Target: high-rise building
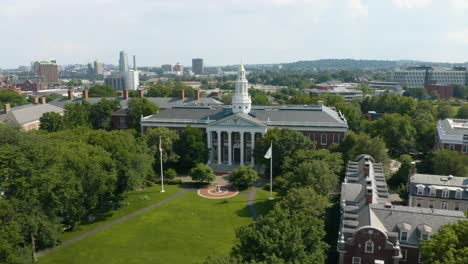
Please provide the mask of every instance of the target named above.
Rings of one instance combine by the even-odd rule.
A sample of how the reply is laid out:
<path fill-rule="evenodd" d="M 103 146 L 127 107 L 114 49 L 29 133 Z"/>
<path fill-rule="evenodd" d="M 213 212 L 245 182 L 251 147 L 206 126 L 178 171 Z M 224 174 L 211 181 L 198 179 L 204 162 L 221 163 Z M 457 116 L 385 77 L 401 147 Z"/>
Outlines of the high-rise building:
<path fill-rule="evenodd" d="M 173 70 L 172 65 L 170 64 L 165 64 L 161 66 L 161 68 L 163 71 L 164 72 L 172 72 Z"/>
<path fill-rule="evenodd" d="M 128 57 L 126 52 L 125 51 L 121 51 L 120 53 L 119 66 L 119 71 L 122 72 L 128 72 L 129 68 L 128 67 Z"/>
<path fill-rule="evenodd" d="M 199 75 L 204 74 L 204 68 L 203 59 L 201 58 L 195 58 L 193 59 L 192 60 L 192 70 L 194 74 Z"/>
<path fill-rule="evenodd" d="M 97 75 L 103 75 L 104 69 L 104 64 L 98 60 L 95 60 L 94 63 L 94 74 Z"/>
<path fill-rule="evenodd" d="M 87 66 L 87 73 L 89 74 L 93 74 L 94 72 L 93 64 L 92 63 L 88 63 Z"/>
<path fill-rule="evenodd" d="M 445 85 L 464 85 L 468 84 L 468 73 L 465 67 L 457 67 L 450 69 L 435 69 L 431 67 L 425 66 L 419 66 L 417 67 L 410 67 L 405 70 L 397 70 L 392 73 L 392 80 L 399 83 L 400 85 L 405 86 L 409 88 L 414 88 L 425 87 L 432 84 Z"/>
<path fill-rule="evenodd" d="M 52 61 L 36 61 L 34 64 L 34 72 L 36 76 L 40 76 L 44 78 L 44 80 L 48 83 L 57 83 L 58 81 L 58 67 L 55 60 L 50 60 Z"/>

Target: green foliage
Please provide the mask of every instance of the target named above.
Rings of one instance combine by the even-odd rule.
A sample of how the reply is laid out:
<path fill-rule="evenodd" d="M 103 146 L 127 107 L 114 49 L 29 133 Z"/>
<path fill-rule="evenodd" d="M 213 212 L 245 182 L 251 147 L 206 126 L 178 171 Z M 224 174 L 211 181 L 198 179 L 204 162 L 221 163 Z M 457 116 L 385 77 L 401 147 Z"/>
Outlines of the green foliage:
<path fill-rule="evenodd" d="M 128 105 L 128 120 L 129 122 L 128 127 L 133 128 L 139 130 L 140 128 L 140 118 L 143 116 L 147 116 L 155 114 L 158 110 L 158 107 L 146 98 L 133 98 L 129 100 Z"/>
<path fill-rule="evenodd" d="M 350 129 L 356 132 L 360 132 L 361 126 L 362 113 L 359 105 L 354 103 L 348 103 L 342 102 L 335 105 L 335 106 L 338 110 L 342 112 L 348 122 L 348 125 Z"/>
<path fill-rule="evenodd" d="M 424 100 L 428 98 L 428 93 L 426 89 L 422 87 L 418 88 L 414 88 L 406 89 L 404 95 L 407 96 L 415 98 L 419 100 Z"/>
<path fill-rule="evenodd" d="M 241 188 L 245 188 L 254 184 L 258 176 L 257 173 L 252 167 L 248 166 L 242 166 L 237 169 L 233 171 L 230 180 L 233 184 Z"/>
<path fill-rule="evenodd" d="M 252 88 L 248 90 L 251 97 L 252 103 L 254 105 L 271 105 L 271 102 L 268 97 L 267 93 L 261 90 L 253 89 Z"/>
<path fill-rule="evenodd" d="M 391 178 L 387 181 L 388 185 L 392 188 L 396 188 L 402 184 L 406 184 L 410 170 L 411 166 L 411 163 L 413 160 L 411 156 L 406 154 L 404 154 L 400 156 L 399 161 L 401 165 L 398 171 L 393 174 Z"/>
<path fill-rule="evenodd" d="M 400 155 L 415 150 L 416 130 L 412 124 L 411 118 L 407 115 L 401 115 L 396 113 L 394 114 L 384 114 L 382 117 L 370 124 L 370 128 L 368 132 L 373 136 L 381 136 L 384 140 L 386 144 L 389 148 L 391 153 L 395 155 Z"/>
<path fill-rule="evenodd" d="M 361 104 L 362 112 L 366 113 L 369 111 L 375 111 L 378 113 L 395 113 L 411 115 L 416 109 L 417 102 L 412 98 L 408 97 L 404 97 L 400 95 L 394 94 L 385 94 L 381 96 L 366 97 Z"/>
<path fill-rule="evenodd" d="M 65 104 L 64 109 L 64 127 L 66 128 L 89 127 L 90 127 L 89 116 L 89 110 L 91 106 L 90 104 L 86 102 L 82 102 L 81 104 L 77 103 L 69 103 Z"/>
<path fill-rule="evenodd" d="M 166 170 L 165 170 L 164 174 L 164 178 L 168 180 L 172 180 L 176 178 L 177 174 L 177 173 L 174 169 L 170 168 Z"/>
<path fill-rule="evenodd" d="M 450 102 L 446 101 L 441 101 L 438 106 L 437 109 L 437 116 L 439 119 L 443 119 L 456 116 L 455 115 L 455 111 L 454 109 L 450 104 Z"/>
<path fill-rule="evenodd" d="M 89 121 L 93 129 L 101 129 L 110 130 L 112 127 L 112 116 L 113 110 L 120 107 L 120 103 L 116 100 L 110 100 L 104 99 L 99 102 L 90 106 L 89 109 Z"/>
<path fill-rule="evenodd" d="M 4 90 L 0 90 L 0 105 L 2 106 L 8 103 L 12 106 L 11 107 L 23 105 L 28 104 L 26 97 L 19 94 L 15 91 L 11 89 L 6 89 Z"/>
<path fill-rule="evenodd" d="M 184 96 L 187 97 L 192 97 L 192 99 L 195 95 L 195 90 L 191 87 L 179 81 L 177 82 L 170 81 L 166 83 L 158 83 L 148 88 L 147 92 L 147 96 L 150 97 L 180 97 L 180 91 L 184 89 Z"/>
<path fill-rule="evenodd" d="M 202 182 L 211 182 L 215 180 L 215 175 L 212 169 L 208 166 L 202 163 L 198 163 L 195 167 L 191 169 L 190 174 L 192 180 Z"/>
<path fill-rule="evenodd" d="M 356 134 L 350 130 L 346 135 L 343 141 L 340 146 L 340 150 L 343 154 L 343 158 L 345 162 L 352 160 L 357 156 L 363 154 L 367 154 L 373 157 L 377 162 L 381 162 L 385 165 L 389 164 L 390 159 L 387 152 L 385 142 L 379 137 L 371 137 L 367 134 L 364 133 Z"/>
<path fill-rule="evenodd" d="M 308 138 L 304 136 L 301 132 L 288 129 L 280 129 L 274 128 L 268 130 L 265 136 L 256 143 L 254 151 L 255 160 L 262 164 L 266 165 L 269 172 L 270 161 L 263 157 L 269 148 L 271 143 L 273 144 L 273 174 L 276 176 L 283 173 L 282 168 L 285 158 L 293 155 L 297 151 L 301 149 L 311 149 L 315 148 L 315 144 Z"/>
<path fill-rule="evenodd" d="M 322 241 L 325 235 L 324 227 L 324 223 L 322 219 L 323 212 L 326 205 L 326 199 L 315 193 L 311 188 L 292 191 L 265 216 L 260 216 L 255 223 L 238 229 L 236 235 L 239 241 L 232 251 L 232 257 L 239 259 L 244 263 L 258 262 L 263 263 L 325 263 L 325 251 L 328 247 L 326 243 Z"/>
<path fill-rule="evenodd" d="M 180 157 L 176 167 L 182 172 L 188 171 L 192 168 L 199 163 L 206 163 L 208 160 L 208 153 L 205 136 L 202 130 L 188 126 L 183 130 L 179 141 L 176 142 L 175 147 L 176 152 Z"/>
<path fill-rule="evenodd" d="M 163 151 L 163 163 L 169 163 L 167 162 L 173 163 L 179 161 L 179 155 L 175 152 L 174 147 L 175 143 L 179 140 L 179 137 L 175 131 L 167 128 L 161 127 L 156 128 L 152 128 L 146 131 L 144 138 L 147 144 L 154 156 L 155 160 L 155 166 L 159 166 L 160 162 L 159 143 L 161 138 L 161 142 Z"/>
<path fill-rule="evenodd" d="M 468 177 L 468 156 L 464 155 L 457 151 L 443 150 L 439 150 L 441 151 L 436 151 L 432 159 L 433 169 L 435 174 L 444 175 L 451 175 L 463 177 Z"/>
<path fill-rule="evenodd" d="M 117 94 L 116 90 L 111 86 L 109 85 L 96 85 L 89 88 L 89 94 L 88 92 L 89 97 L 115 97 Z"/>
<path fill-rule="evenodd" d="M 53 112 L 47 112 L 42 115 L 39 120 L 40 122 L 40 129 L 45 130 L 49 132 L 56 132 L 62 130 L 64 126 L 64 120 L 63 116 L 57 113 Z"/>
<path fill-rule="evenodd" d="M 449 264 L 468 263 L 468 249 L 467 245 L 468 229 L 468 221 L 461 221 L 455 224 L 449 224 L 445 226 L 438 232 L 431 236 L 431 239 L 423 242 L 420 248 L 422 256 L 422 263 L 445 264 Z"/>
<path fill-rule="evenodd" d="M 435 128 L 437 123 L 436 116 L 436 110 L 433 105 L 426 101 L 427 102 L 418 102 L 418 106 L 416 110 L 412 116 L 412 123 L 417 132 L 416 137 L 416 146 L 417 150 L 424 152 L 430 151 L 433 147 L 435 135 Z"/>
<path fill-rule="evenodd" d="M 468 104 L 463 104 L 458 110 L 457 114 L 457 118 L 468 119 Z"/>

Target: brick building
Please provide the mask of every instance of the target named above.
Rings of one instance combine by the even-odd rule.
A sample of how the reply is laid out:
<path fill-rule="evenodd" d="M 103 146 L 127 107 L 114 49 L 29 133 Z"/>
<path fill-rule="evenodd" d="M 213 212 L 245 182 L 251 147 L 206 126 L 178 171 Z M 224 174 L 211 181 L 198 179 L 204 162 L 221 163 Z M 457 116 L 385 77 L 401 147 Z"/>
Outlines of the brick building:
<path fill-rule="evenodd" d="M 57 65 L 55 60 L 51 60 L 53 61 L 36 61 L 34 64 L 34 72 L 36 76 L 40 76 L 44 78 L 45 82 L 50 83 L 57 83 L 59 82 L 58 77 L 58 65 Z"/>
<path fill-rule="evenodd" d="M 392 205 L 390 201 L 382 163 L 377 163 L 370 155 L 360 155 L 355 160 L 348 163 L 344 181 L 341 186 L 341 215 L 337 249 L 339 256 L 339 263 L 365 264 L 386 263 L 396 264 L 401 263 L 421 263 L 419 248 L 422 240 L 427 240 L 445 224 L 466 220 L 463 211 L 443 210 L 432 208 L 413 207 Z"/>
<path fill-rule="evenodd" d="M 431 84 L 427 84 L 429 85 L 426 85 L 426 89 L 429 95 L 433 96 L 436 93 L 440 99 L 445 99 L 452 98 L 453 96 L 453 86 L 451 85 Z"/>
<path fill-rule="evenodd" d="M 209 163 L 220 166 L 212 166 L 215 170 L 219 168 L 228 169 L 238 165 L 254 165 L 253 151 L 256 141 L 261 137 L 271 128 L 286 128 L 299 131 L 317 143 L 317 147 L 327 147 L 334 143 L 340 144 L 348 128 L 347 121 L 340 112 L 321 104 L 314 106 L 252 106 L 250 97 L 248 93 L 248 82 L 245 76 L 245 68 L 241 65 L 236 83 L 236 90 L 232 100 L 232 105 L 224 106 L 210 106 L 190 105 L 175 107 L 161 111 L 154 115 L 141 118 L 141 125 L 143 131 L 153 127 L 166 127 L 180 131 L 185 127 L 190 126 L 202 129 L 206 134 L 207 144 L 209 151 Z"/>

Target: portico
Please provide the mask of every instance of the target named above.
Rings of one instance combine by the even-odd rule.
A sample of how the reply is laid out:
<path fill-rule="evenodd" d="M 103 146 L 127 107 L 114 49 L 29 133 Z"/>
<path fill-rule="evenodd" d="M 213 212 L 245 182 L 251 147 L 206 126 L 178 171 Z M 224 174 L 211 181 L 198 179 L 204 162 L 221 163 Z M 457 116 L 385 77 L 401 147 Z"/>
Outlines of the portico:
<path fill-rule="evenodd" d="M 263 136 L 267 132 L 267 127 L 247 114 L 241 113 L 237 113 L 210 124 L 209 124 L 206 130 L 207 136 L 207 144 L 209 152 L 209 163 L 216 164 L 239 165 L 254 165 L 255 161 L 253 155 L 256 140 Z"/>

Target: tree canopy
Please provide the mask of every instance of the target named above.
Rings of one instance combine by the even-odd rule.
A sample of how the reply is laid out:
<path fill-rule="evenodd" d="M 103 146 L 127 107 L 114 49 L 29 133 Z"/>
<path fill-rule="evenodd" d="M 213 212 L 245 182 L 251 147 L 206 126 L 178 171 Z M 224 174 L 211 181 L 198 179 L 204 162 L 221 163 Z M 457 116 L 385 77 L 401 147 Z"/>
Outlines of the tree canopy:
<path fill-rule="evenodd" d="M 114 97 L 117 95 L 117 91 L 111 86 L 109 85 L 95 85 L 91 87 L 90 86 L 88 93 L 89 97 Z"/>

